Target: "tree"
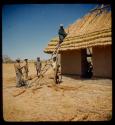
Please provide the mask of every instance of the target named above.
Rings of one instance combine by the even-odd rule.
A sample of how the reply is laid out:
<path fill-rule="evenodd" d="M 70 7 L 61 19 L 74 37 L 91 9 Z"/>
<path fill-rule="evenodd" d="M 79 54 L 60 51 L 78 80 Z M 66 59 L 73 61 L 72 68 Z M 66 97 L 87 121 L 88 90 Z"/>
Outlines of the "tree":
<path fill-rule="evenodd" d="M 14 61 L 7 55 L 3 55 L 3 61 L 2 59 L 3 63 L 12 63 Z"/>

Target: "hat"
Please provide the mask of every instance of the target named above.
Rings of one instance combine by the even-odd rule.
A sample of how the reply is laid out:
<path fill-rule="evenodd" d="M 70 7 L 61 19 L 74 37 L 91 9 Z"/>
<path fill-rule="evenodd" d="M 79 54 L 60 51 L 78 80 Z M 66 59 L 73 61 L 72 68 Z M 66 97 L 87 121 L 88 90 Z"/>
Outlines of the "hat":
<path fill-rule="evenodd" d="M 60 24 L 60 27 L 63 27 L 63 24 Z"/>
<path fill-rule="evenodd" d="M 37 57 L 37 60 L 40 60 L 40 57 Z"/>
<path fill-rule="evenodd" d="M 16 61 L 20 61 L 20 58 L 17 58 Z"/>
<path fill-rule="evenodd" d="M 24 59 L 25 61 L 29 59 Z"/>

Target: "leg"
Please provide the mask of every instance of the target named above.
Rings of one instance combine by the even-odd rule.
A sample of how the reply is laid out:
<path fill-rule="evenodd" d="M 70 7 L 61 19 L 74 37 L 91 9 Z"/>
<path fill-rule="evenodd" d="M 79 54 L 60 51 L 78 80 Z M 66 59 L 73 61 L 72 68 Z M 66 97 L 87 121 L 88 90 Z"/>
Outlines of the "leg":
<path fill-rule="evenodd" d="M 28 72 L 26 72 L 26 81 L 28 78 Z"/>
<path fill-rule="evenodd" d="M 18 73 L 16 73 L 16 87 L 19 87 L 19 80 Z"/>
<path fill-rule="evenodd" d="M 38 68 L 37 70 L 37 77 L 38 75 Z"/>
<path fill-rule="evenodd" d="M 21 74 L 20 73 L 16 73 L 16 78 L 17 84 L 16 85 L 17 87 L 21 87 L 21 81 L 22 83 L 21 78 Z"/>
<path fill-rule="evenodd" d="M 57 65 L 54 71 L 54 81 L 57 85 L 58 83 L 58 76 L 57 69 Z"/>
<path fill-rule="evenodd" d="M 38 68 L 37 70 L 37 76 L 39 79 L 39 77 L 40 72 Z"/>

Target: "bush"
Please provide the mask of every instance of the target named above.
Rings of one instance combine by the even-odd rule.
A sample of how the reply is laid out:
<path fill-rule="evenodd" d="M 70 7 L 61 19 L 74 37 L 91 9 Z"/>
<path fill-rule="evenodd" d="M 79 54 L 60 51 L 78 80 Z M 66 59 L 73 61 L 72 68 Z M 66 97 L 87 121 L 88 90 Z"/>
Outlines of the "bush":
<path fill-rule="evenodd" d="M 2 58 L 3 63 L 13 63 L 14 61 L 7 55 L 3 55 L 3 60 Z"/>

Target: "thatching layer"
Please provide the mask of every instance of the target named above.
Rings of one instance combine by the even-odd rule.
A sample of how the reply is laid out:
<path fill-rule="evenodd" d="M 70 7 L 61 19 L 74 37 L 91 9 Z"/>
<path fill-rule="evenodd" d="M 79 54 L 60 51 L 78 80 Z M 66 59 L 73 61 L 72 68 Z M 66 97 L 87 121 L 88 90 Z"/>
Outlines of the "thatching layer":
<path fill-rule="evenodd" d="M 69 33 L 67 37 L 65 39 L 61 46 L 60 51 L 64 51 L 80 49 L 85 48 L 96 46 L 101 46 L 110 45 L 112 44 L 112 40 L 111 35 L 112 37 L 111 24 L 111 11 L 103 10 L 101 13 L 98 11 L 91 13 L 89 13 L 82 18 L 78 20 L 74 23 L 72 24 L 67 28 L 66 29 L 67 32 L 69 28 Z M 44 52 L 48 53 L 52 53 L 54 50 L 56 46 L 59 39 L 57 38 L 59 37 L 55 37 L 55 39 L 52 39 L 49 43 L 47 48 L 45 48 Z"/>

